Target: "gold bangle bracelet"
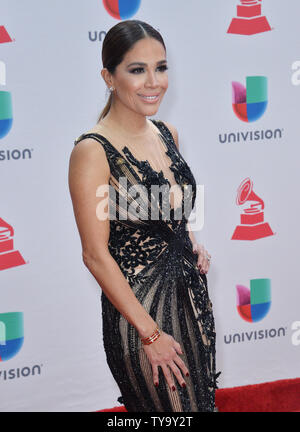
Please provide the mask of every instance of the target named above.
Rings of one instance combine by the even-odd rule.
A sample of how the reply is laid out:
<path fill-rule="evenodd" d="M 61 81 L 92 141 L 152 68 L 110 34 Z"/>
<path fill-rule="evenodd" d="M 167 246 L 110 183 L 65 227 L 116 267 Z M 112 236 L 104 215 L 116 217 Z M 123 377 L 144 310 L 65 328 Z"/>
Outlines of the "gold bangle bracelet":
<path fill-rule="evenodd" d="M 157 340 L 161 333 L 160 332 L 159 328 L 157 327 L 151 336 L 143 338 L 141 338 L 141 340 L 144 345 L 148 345 L 152 343 L 156 340 Z"/>
<path fill-rule="evenodd" d="M 141 342 L 147 342 L 151 340 L 153 338 L 159 333 L 159 329 L 157 327 L 151 336 L 140 339 L 143 341 Z"/>
<path fill-rule="evenodd" d="M 145 345 L 149 345 L 156 341 L 160 336 L 160 334 L 161 333 L 157 334 L 158 335 L 149 341 L 145 342 L 142 343 Z"/>

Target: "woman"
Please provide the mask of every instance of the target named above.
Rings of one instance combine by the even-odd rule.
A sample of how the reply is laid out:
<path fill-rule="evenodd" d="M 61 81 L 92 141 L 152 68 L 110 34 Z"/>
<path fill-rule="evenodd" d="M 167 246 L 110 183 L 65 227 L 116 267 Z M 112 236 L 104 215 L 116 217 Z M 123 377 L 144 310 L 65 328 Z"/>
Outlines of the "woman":
<path fill-rule="evenodd" d="M 102 288 L 103 339 L 108 365 L 122 393 L 121 400 L 128 411 L 160 412 L 171 411 L 214 411 L 216 382 L 215 363 L 215 336 L 212 306 L 208 296 L 206 280 L 210 257 L 204 247 L 197 244 L 187 222 L 188 214 L 182 214 L 184 200 L 191 204 L 189 214 L 195 202 L 196 186 L 194 177 L 179 151 L 176 129 L 165 122 L 146 119 L 156 114 L 168 86 L 166 50 L 162 37 L 153 27 L 141 21 L 130 20 L 119 23 L 109 30 L 103 42 L 102 56 L 103 66 L 101 74 L 110 92 L 110 98 L 94 128 L 77 139 L 70 158 L 69 183 L 75 216 L 82 243 L 83 261 Z M 157 196 L 152 189 L 153 184 L 168 192 Z M 166 216 L 165 209 L 169 206 L 170 213 Z"/>

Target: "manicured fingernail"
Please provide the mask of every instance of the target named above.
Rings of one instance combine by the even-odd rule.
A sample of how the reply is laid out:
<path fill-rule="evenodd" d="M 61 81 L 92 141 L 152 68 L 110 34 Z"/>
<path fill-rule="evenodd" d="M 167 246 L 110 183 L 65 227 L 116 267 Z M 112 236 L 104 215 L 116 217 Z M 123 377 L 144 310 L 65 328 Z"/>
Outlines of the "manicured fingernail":
<path fill-rule="evenodd" d="M 189 377 L 189 372 L 188 373 L 187 371 L 186 376 Z"/>
<path fill-rule="evenodd" d="M 186 382 L 182 383 L 182 387 L 185 388 L 186 388 L 186 383 L 184 383 Z"/>
<path fill-rule="evenodd" d="M 172 390 L 175 391 L 176 390 L 174 385 L 173 387 L 172 385 Z"/>
<path fill-rule="evenodd" d="M 158 387 L 159 383 L 158 385 L 158 382 L 155 382 L 155 386 Z"/>

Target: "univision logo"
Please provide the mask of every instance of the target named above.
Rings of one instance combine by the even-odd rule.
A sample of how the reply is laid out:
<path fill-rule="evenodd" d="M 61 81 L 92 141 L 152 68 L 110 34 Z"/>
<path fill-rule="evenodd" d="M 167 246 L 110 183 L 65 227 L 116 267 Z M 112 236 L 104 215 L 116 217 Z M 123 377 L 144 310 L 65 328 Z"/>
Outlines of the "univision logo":
<path fill-rule="evenodd" d="M 9 313 L 4 313 L 0 314 L 0 363 L 12 359 L 20 350 L 24 341 L 24 335 L 23 312 L 11 312 Z M 4 381 L 8 381 L 19 378 L 26 378 L 29 376 L 41 375 L 43 364 L 36 364 L 32 366 L 24 366 L 7 370 L 3 369 L 0 369 L 0 379 Z"/>
<path fill-rule="evenodd" d="M 255 342 L 260 340 L 271 339 L 282 337 L 286 337 L 287 333 L 287 327 L 278 327 L 280 328 L 263 329 L 247 331 L 239 333 L 224 335 L 224 343 L 226 344 L 248 342 Z"/>
<path fill-rule="evenodd" d="M 255 323 L 261 321 L 269 312 L 271 305 L 271 280 L 267 278 L 262 278 L 258 279 L 254 279 L 250 280 L 250 289 L 242 285 L 236 285 L 237 295 L 237 311 L 242 319 L 250 323 Z M 260 329 L 255 329 L 224 335 L 224 343 L 228 345 L 233 343 L 254 342 L 261 340 L 283 337 L 287 336 L 287 327 L 278 327 L 280 328 Z"/>
<path fill-rule="evenodd" d="M 23 344 L 24 337 L 23 312 L 11 312 L 9 313 L 4 313 L 0 314 L 0 361 L 6 361 L 10 359 L 16 355 L 20 350 Z"/>
<path fill-rule="evenodd" d="M 246 85 L 236 81 L 231 82 L 232 90 L 232 109 L 238 119 L 246 123 L 251 123 L 260 119 L 266 111 L 268 104 L 268 79 L 264 76 L 246 76 Z M 230 143 L 236 143 L 265 141 L 269 141 L 282 138 L 284 129 L 282 128 L 260 129 L 234 132 L 222 133 L 219 134 L 219 141 L 221 144 Z"/>
<path fill-rule="evenodd" d="M 7 91 L 0 90 L 0 139 L 6 136 L 9 132 L 12 126 L 13 119 L 12 108 L 12 100 L 11 93 Z M 6 86 L 6 66 L 4 62 L 0 60 L 0 86 Z"/>
<path fill-rule="evenodd" d="M 12 128 L 13 120 L 12 97 L 10 91 L 0 91 L 0 139 L 6 137 Z M 32 155 L 33 149 L 26 148 L 21 150 L 17 149 L 6 150 L 2 149 L 0 151 L 0 162 L 4 161 L 24 159 L 31 159 Z M 6 85 L 6 66 L 4 62 L 0 60 L 0 87 Z"/>
<path fill-rule="evenodd" d="M 248 76 L 246 79 L 246 87 L 242 84 L 238 82 L 232 82 L 232 102 L 233 110 L 237 117 L 241 120 L 245 122 L 253 122 L 259 119 L 263 115 L 266 110 L 268 101 L 267 84 L 267 77 L 263 76 Z"/>
<path fill-rule="evenodd" d="M 257 322 L 261 320 L 266 316 L 270 309 L 271 303 L 271 280 L 267 278 L 261 279 L 250 279 L 250 290 L 248 287 L 241 285 L 236 285 L 237 295 L 237 310 L 239 314 L 242 319 L 248 322 Z"/>
<path fill-rule="evenodd" d="M 130 18 L 137 13 L 141 3 L 141 0 L 102 0 L 104 7 L 110 16 L 118 20 L 125 20 Z M 98 31 L 89 31 L 88 35 L 89 41 L 94 42 L 103 42 L 104 39 L 108 31 L 102 30 L 103 31 L 96 30 Z"/>
<path fill-rule="evenodd" d="M 141 0 L 103 0 L 103 4 L 107 12 L 114 18 L 120 20 L 125 20 L 130 18 L 137 13 L 141 3 Z"/>

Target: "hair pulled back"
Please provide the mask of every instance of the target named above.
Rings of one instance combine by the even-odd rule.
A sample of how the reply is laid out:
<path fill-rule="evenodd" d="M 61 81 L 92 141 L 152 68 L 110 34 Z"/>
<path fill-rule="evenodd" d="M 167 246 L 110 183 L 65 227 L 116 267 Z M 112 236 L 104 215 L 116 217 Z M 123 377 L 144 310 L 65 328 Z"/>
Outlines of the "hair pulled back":
<path fill-rule="evenodd" d="M 114 74 L 116 67 L 122 62 L 125 55 L 134 45 L 138 41 L 145 38 L 153 38 L 160 42 L 166 50 L 164 41 L 160 33 L 150 25 L 142 21 L 136 20 L 126 20 L 120 22 L 111 28 L 107 33 L 103 41 L 102 52 L 102 58 L 103 68 L 107 68 L 110 73 Z M 113 96 L 111 92 L 109 98 L 99 117 L 98 122 L 107 115 L 111 106 Z"/>

